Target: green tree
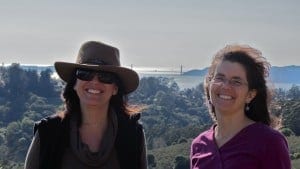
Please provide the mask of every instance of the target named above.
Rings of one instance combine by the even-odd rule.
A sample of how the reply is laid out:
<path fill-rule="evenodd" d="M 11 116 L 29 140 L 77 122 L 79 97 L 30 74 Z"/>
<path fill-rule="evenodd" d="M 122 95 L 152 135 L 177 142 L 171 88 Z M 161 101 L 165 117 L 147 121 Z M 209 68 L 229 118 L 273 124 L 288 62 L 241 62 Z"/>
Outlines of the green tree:
<path fill-rule="evenodd" d="M 22 130 L 21 126 L 19 122 L 13 122 L 8 125 L 6 135 L 6 143 L 8 148 L 8 152 L 7 152 L 6 156 L 8 160 L 12 160 L 17 161 L 22 159 L 24 159 L 20 157 L 19 149 L 17 148 L 20 148 L 20 143 L 21 142 L 23 141 L 22 138 Z M 19 139 L 20 141 L 19 143 Z"/>
<path fill-rule="evenodd" d="M 20 96 L 22 96 L 25 92 L 26 87 L 27 89 L 29 79 L 28 78 L 26 75 L 25 71 L 22 69 L 21 70 L 20 64 L 14 63 L 9 66 L 7 72 L 7 76 L 5 80 L 5 88 L 8 92 L 11 100 L 15 99 Z"/>
<path fill-rule="evenodd" d="M 7 71 L 5 67 L 4 66 L 0 66 L 0 99 L 4 99 L 2 98 L 7 95 L 6 94 L 4 87 L 5 87 L 5 81 L 7 73 Z"/>
<path fill-rule="evenodd" d="M 294 85 L 288 90 L 287 95 L 287 97 L 292 100 L 299 100 L 300 96 L 300 90 L 299 86 L 295 85 Z"/>
<path fill-rule="evenodd" d="M 8 96 L 7 95 L 7 100 L 9 103 L 10 108 L 9 112 L 5 118 L 5 122 L 9 123 L 7 122 L 15 121 L 21 117 L 23 112 L 25 111 L 25 104 L 27 97 L 28 91 L 27 93 L 28 82 L 29 80 L 24 70 L 22 69 L 21 68 L 19 64 L 13 63 L 12 65 L 8 67 L 7 73 L 7 77 L 5 80 L 5 87 L 4 87 L 7 92 Z"/>
<path fill-rule="evenodd" d="M 190 168 L 189 159 L 183 156 L 177 156 L 174 161 L 174 169 L 188 169 Z"/>
<path fill-rule="evenodd" d="M 147 154 L 147 159 L 148 167 L 151 169 L 151 168 L 155 168 L 156 166 L 155 156 L 152 154 Z"/>
<path fill-rule="evenodd" d="M 17 162 L 24 161 L 27 150 L 31 141 L 33 135 L 32 134 L 33 121 L 27 118 L 25 118 L 20 121 L 13 122 L 11 123 L 7 126 L 6 135 L 6 144 L 8 148 L 6 156 L 8 160 L 11 160 Z"/>
<path fill-rule="evenodd" d="M 52 73 L 51 69 L 47 69 L 43 71 L 41 71 L 39 81 L 38 95 L 44 97 L 52 97 L 57 95 L 57 92 L 55 90 L 55 86 L 53 80 L 51 78 L 51 73 Z"/>
<path fill-rule="evenodd" d="M 177 90 L 177 88 L 175 84 L 171 82 L 168 78 L 160 77 L 143 77 L 140 81 L 138 89 L 131 95 L 131 99 L 135 102 L 138 103 L 149 104 L 153 101 L 154 97 L 158 91 L 163 91 L 167 93 L 174 91 L 172 90 Z M 143 100 L 143 102 L 140 101 Z"/>
<path fill-rule="evenodd" d="M 39 87 L 39 77 L 37 71 L 38 70 L 30 70 L 26 71 L 26 74 L 29 80 L 27 90 L 30 92 L 37 93 L 37 91 Z"/>
<path fill-rule="evenodd" d="M 295 134 L 295 135 L 299 136 L 300 134 L 300 101 L 288 101 L 282 106 L 283 116 L 283 125 L 287 128 L 291 129 Z"/>
<path fill-rule="evenodd" d="M 286 137 L 293 136 L 295 135 L 293 131 L 290 129 L 285 127 L 285 128 L 280 129 L 280 132 L 286 136 Z"/>

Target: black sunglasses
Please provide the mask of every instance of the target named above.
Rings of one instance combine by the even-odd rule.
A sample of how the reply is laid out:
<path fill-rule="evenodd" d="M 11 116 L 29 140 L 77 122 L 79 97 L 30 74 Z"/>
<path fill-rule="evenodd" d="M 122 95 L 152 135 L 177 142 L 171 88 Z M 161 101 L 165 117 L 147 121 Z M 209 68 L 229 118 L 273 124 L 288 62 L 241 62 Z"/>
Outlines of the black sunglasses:
<path fill-rule="evenodd" d="M 110 84 L 119 82 L 118 81 L 118 79 L 116 75 L 112 73 L 109 72 L 99 71 L 84 69 L 77 69 L 75 74 L 78 79 L 85 81 L 90 81 L 95 77 L 93 76 L 97 75 L 98 80 L 103 83 Z"/>

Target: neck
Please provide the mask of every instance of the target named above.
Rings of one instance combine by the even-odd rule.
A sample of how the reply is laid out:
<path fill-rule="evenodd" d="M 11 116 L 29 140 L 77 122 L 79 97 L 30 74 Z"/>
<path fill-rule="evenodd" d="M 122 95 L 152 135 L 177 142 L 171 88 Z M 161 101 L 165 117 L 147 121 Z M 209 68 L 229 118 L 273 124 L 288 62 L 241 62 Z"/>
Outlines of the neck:
<path fill-rule="evenodd" d="M 94 126 L 98 124 L 106 124 L 108 117 L 108 106 L 104 107 L 86 107 L 82 106 L 81 108 L 82 118 L 82 125 L 94 125 Z"/>
<path fill-rule="evenodd" d="M 255 123 L 254 122 L 243 114 L 235 114 L 237 115 L 225 116 L 217 116 L 217 125 L 215 128 L 215 138 L 219 147 L 226 143 L 228 141 L 232 138 L 240 131 L 247 126 L 253 123 Z"/>
<path fill-rule="evenodd" d="M 103 139 L 104 134 L 107 129 L 109 121 L 108 116 L 108 107 L 104 108 L 91 108 L 83 107 L 85 108 L 81 108 L 82 114 L 82 121 L 81 125 L 79 129 L 80 137 L 83 143 L 87 144 L 89 148 L 92 152 L 98 152 L 100 148 L 101 143 Z"/>

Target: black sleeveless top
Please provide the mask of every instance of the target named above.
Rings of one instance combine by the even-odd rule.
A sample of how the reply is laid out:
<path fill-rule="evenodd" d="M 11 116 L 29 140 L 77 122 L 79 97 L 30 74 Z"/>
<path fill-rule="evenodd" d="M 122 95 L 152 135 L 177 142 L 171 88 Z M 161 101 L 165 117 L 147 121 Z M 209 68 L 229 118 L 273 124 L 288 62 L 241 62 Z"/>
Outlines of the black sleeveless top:
<path fill-rule="evenodd" d="M 70 116 L 66 115 L 64 119 L 58 116 L 47 117 L 34 124 L 34 134 L 38 129 L 40 140 L 40 169 L 59 169 L 61 165 L 61 162 L 65 148 L 69 146 L 70 142 L 69 138 Z M 143 130 L 142 125 L 138 123 L 139 117 L 140 119 L 140 114 L 135 115 L 130 117 L 124 114 L 116 113 L 118 121 L 118 129 L 115 144 L 114 142 L 117 152 L 118 160 L 120 164 L 120 169 L 139 169 L 141 165 L 141 158 L 143 149 L 142 145 L 143 135 Z"/>

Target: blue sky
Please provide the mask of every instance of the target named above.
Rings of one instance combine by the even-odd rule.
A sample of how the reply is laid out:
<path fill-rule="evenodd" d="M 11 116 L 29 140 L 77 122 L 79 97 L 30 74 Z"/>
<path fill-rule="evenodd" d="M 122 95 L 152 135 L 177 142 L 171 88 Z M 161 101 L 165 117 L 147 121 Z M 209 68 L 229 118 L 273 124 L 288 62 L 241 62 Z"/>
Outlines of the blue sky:
<path fill-rule="evenodd" d="M 261 50 L 264 56 L 275 66 L 300 65 L 299 53 L 300 35 L 300 1 L 294 0 L 221 0 L 217 1 L 209 0 L 158 0 L 154 1 L 146 0 L 109 1 L 99 0 L 67 0 L 63 1 L 55 0 L 46 0 L 42 1 L 34 0 L 13 0 L 9 1 L 0 1 L 0 19 L 1 23 L 0 32 L 0 62 L 7 64 L 13 63 L 51 65 L 56 61 L 74 62 L 80 45 L 86 40 L 98 40 L 120 48 L 121 62 L 124 66 L 145 67 L 153 67 L 157 68 L 164 67 L 177 68 L 182 64 L 184 69 L 203 68 L 208 66 L 214 53 L 227 44 L 236 43 L 248 44 Z"/>

